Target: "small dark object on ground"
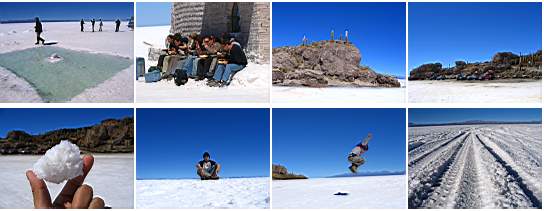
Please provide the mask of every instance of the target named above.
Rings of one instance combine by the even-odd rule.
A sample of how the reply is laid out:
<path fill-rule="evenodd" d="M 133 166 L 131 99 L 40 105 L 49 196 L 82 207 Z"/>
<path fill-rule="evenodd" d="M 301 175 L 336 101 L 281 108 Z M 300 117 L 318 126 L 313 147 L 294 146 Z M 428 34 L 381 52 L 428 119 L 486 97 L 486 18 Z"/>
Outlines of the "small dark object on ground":
<path fill-rule="evenodd" d="M 349 195 L 349 193 L 345 192 L 338 192 L 333 195 L 344 196 Z"/>

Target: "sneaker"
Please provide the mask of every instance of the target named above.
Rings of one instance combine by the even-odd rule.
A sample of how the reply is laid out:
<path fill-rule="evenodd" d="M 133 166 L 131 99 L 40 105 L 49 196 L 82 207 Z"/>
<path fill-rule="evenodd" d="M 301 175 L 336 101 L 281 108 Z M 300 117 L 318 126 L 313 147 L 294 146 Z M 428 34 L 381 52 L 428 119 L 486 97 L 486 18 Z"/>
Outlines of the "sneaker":
<path fill-rule="evenodd" d="M 349 168 L 352 173 L 357 173 L 357 166 L 355 165 L 351 165 Z"/>
<path fill-rule="evenodd" d="M 218 87 L 220 86 L 220 82 L 213 80 L 211 80 L 207 82 L 207 85 L 211 87 Z"/>

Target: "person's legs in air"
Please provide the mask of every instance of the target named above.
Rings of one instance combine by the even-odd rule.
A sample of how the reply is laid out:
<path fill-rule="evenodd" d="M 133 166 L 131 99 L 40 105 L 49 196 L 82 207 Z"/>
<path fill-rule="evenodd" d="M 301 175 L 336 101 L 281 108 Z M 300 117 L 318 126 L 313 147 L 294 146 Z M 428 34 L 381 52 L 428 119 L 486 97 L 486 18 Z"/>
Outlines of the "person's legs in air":
<path fill-rule="evenodd" d="M 359 166 L 363 165 L 365 162 L 364 158 L 356 155 L 351 155 L 348 157 L 348 161 L 352 163 L 352 164 L 349 168 L 352 173 L 356 173 Z"/>

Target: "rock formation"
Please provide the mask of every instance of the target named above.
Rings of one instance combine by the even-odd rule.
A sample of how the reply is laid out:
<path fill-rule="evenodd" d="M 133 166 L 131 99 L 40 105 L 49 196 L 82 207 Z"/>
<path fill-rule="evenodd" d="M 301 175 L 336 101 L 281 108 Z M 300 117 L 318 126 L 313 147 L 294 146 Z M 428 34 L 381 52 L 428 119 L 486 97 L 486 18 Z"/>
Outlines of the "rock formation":
<path fill-rule="evenodd" d="M 352 44 L 341 41 L 318 41 L 309 45 L 293 47 L 282 47 L 273 49 L 273 84 L 283 86 L 297 86 L 320 87 L 336 86 L 349 87 L 400 87 L 400 84 L 396 78 L 377 73 L 368 67 L 360 66 L 361 56 L 359 49 Z"/>
<path fill-rule="evenodd" d="M 85 152 L 102 153 L 126 153 L 134 151 L 134 136 L 133 117 L 121 119 L 107 119 L 96 125 L 81 128 L 61 129 L 51 131 L 38 135 L 31 135 L 23 131 L 9 131 L 5 139 L 0 139 L 0 154 L 42 154 L 50 148 L 58 143 L 62 140 L 68 140 L 79 146 L 81 150 Z"/>
<path fill-rule="evenodd" d="M 527 55 L 520 56 L 510 52 L 500 52 L 495 54 L 490 61 L 482 63 L 467 63 L 463 61 L 455 61 L 455 67 L 447 68 L 443 68 L 440 63 L 428 64 L 424 64 L 414 69 L 410 73 L 409 80 L 442 80 L 446 79 L 469 80 L 482 80 L 505 79 L 541 79 L 542 75 L 541 64 L 542 66 L 542 53 L 540 50 L 535 53 Z"/>
<path fill-rule="evenodd" d="M 299 179 L 307 179 L 307 177 L 302 175 L 299 175 L 291 173 L 288 172 L 287 168 L 281 165 L 273 164 L 272 167 L 272 178 L 275 180 L 280 180 Z"/>

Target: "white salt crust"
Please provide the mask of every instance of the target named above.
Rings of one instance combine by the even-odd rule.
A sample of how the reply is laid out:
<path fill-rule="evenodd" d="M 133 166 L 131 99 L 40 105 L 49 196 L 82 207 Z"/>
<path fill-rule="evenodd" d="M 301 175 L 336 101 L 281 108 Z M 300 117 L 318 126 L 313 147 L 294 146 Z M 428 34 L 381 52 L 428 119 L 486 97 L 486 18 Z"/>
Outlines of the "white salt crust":
<path fill-rule="evenodd" d="M 80 151 L 77 145 L 73 144 L 69 141 L 63 140 L 59 144 L 54 146 L 50 149 L 35 163 L 33 167 L 33 171 L 39 179 L 43 179 L 49 182 L 58 184 L 62 182 L 76 177 L 83 174 L 83 161 L 80 155 Z"/>

